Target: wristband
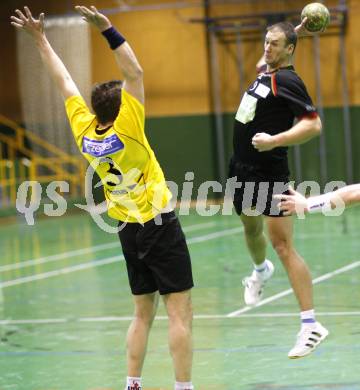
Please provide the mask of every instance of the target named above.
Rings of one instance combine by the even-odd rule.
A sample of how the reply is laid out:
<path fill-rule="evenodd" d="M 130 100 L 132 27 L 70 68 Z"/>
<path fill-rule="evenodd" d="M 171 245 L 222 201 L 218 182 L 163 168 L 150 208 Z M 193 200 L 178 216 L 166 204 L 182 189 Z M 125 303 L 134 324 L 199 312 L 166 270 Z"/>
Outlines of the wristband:
<path fill-rule="evenodd" d="M 331 211 L 332 210 L 331 201 L 332 193 L 323 194 L 323 195 L 307 198 L 306 203 L 307 210 L 310 214 L 315 213 Z"/>
<path fill-rule="evenodd" d="M 106 30 L 101 32 L 102 34 L 106 39 L 111 49 L 114 50 L 118 48 L 120 46 L 126 41 L 124 37 L 117 31 L 115 27 L 112 26 Z"/>

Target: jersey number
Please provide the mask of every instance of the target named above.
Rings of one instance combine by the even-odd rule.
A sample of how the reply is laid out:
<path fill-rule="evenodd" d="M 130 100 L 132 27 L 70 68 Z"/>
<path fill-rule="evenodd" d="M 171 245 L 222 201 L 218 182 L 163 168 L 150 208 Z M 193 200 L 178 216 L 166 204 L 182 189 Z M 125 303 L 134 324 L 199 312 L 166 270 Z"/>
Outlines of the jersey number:
<path fill-rule="evenodd" d="M 106 184 L 113 187 L 121 184 L 123 180 L 123 176 L 120 170 L 115 168 L 115 164 L 113 160 L 111 158 L 107 157 L 105 158 L 101 158 L 99 162 L 101 163 L 105 163 L 109 164 L 109 168 L 107 171 L 108 175 L 107 176 L 110 174 L 114 175 L 118 181 L 119 182 L 115 183 L 112 181 L 106 180 Z"/>

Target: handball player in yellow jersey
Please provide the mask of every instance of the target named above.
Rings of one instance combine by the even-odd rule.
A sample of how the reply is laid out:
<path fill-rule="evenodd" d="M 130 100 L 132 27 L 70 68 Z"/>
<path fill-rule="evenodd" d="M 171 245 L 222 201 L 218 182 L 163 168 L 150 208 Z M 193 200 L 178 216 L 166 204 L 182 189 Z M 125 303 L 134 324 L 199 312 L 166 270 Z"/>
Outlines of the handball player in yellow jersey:
<path fill-rule="evenodd" d="M 127 372 L 126 390 L 141 390 L 141 375 L 150 329 L 157 309 L 159 293 L 163 297 L 169 319 L 169 345 L 174 365 L 176 390 L 192 390 L 191 374 L 192 360 L 192 319 L 191 290 L 193 283 L 190 257 L 183 232 L 176 216 L 169 206 L 171 195 L 160 167 L 145 135 L 145 126 L 143 72 L 132 49 L 121 34 L 112 25 L 108 18 L 93 7 L 76 6 L 76 10 L 83 19 L 97 28 L 108 42 L 123 76 L 123 81 L 115 80 L 93 86 L 91 101 L 93 114 L 88 108 L 78 89 L 61 60 L 53 50 L 44 33 L 44 13 L 36 20 L 26 6 L 23 11 L 15 10 L 16 16 L 11 17 L 12 23 L 16 28 L 26 31 L 34 40 L 46 68 L 64 98 L 67 113 L 76 142 L 82 154 L 96 170 L 102 182 L 107 203 L 109 216 L 119 221 L 119 235 L 126 263 L 130 285 L 135 305 L 135 314 L 127 335 Z"/>

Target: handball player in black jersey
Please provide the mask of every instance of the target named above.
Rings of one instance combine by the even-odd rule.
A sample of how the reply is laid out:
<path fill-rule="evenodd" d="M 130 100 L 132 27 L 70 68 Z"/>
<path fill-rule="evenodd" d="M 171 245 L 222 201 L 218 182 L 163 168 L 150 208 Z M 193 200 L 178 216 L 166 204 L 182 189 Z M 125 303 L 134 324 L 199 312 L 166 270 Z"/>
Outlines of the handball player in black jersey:
<path fill-rule="evenodd" d="M 264 286 L 274 272 L 274 264 L 266 258 L 266 239 L 263 231 L 265 223 L 271 243 L 286 270 L 300 307 L 301 315 L 301 328 L 294 347 L 289 351 L 288 358 L 297 358 L 305 356 L 312 352 L 329 333 L 316 319 L 313 306 L 312 280 L 308 267 L 293 246 L 293 219 L 283 214 L 272 195 L 288 193 L 289 171 L 287 154 L 289 146 L 302 144 L 319 135 L 322 127 L 320 119 L 303 82 L 296 72 L 292 64 L 292 60 L 297 41 L 297 33 L 291 23 L 282 22 L 271 26 L 267 30 L 264 47 L 264 59 L 266 66 L 247 90 L 243 96 L 235 118 L 233 142 L 234 150 L 229 169 L 229 177 L 237 177 L 237 182 L 233 202 L 237 213 L 240 217 L 244 227 L 246 241 L 254 266 L 252 274 L 244 279 L 244 297 L 246 305 L 256 305 L 262 298 Z"/>

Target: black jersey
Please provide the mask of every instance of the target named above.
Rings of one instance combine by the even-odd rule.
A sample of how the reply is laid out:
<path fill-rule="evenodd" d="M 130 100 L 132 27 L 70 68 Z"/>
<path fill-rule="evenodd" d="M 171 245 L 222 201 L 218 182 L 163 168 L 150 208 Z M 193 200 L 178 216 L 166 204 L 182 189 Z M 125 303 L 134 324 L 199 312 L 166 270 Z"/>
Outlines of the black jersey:
<path fill-rule="evenodd" d="M 244 94 L 235 118 L 233 142 L 234 148 L 234 159 L 250 165 L 260 166 L 266 172 L 284 174 L 288 173 L 287 152 L 288 147 L 279 147 L 266 152 L 258 152 L 252 144 L 252 139 L 255 134 L 262 132 L 274 135 L 288 130 L 292 127 L 295 118 L 318 115 L 315 108 L 303 82 L 294 70 L 292 65 L 273 72 L 259 74 L 255 81 Z"/>

